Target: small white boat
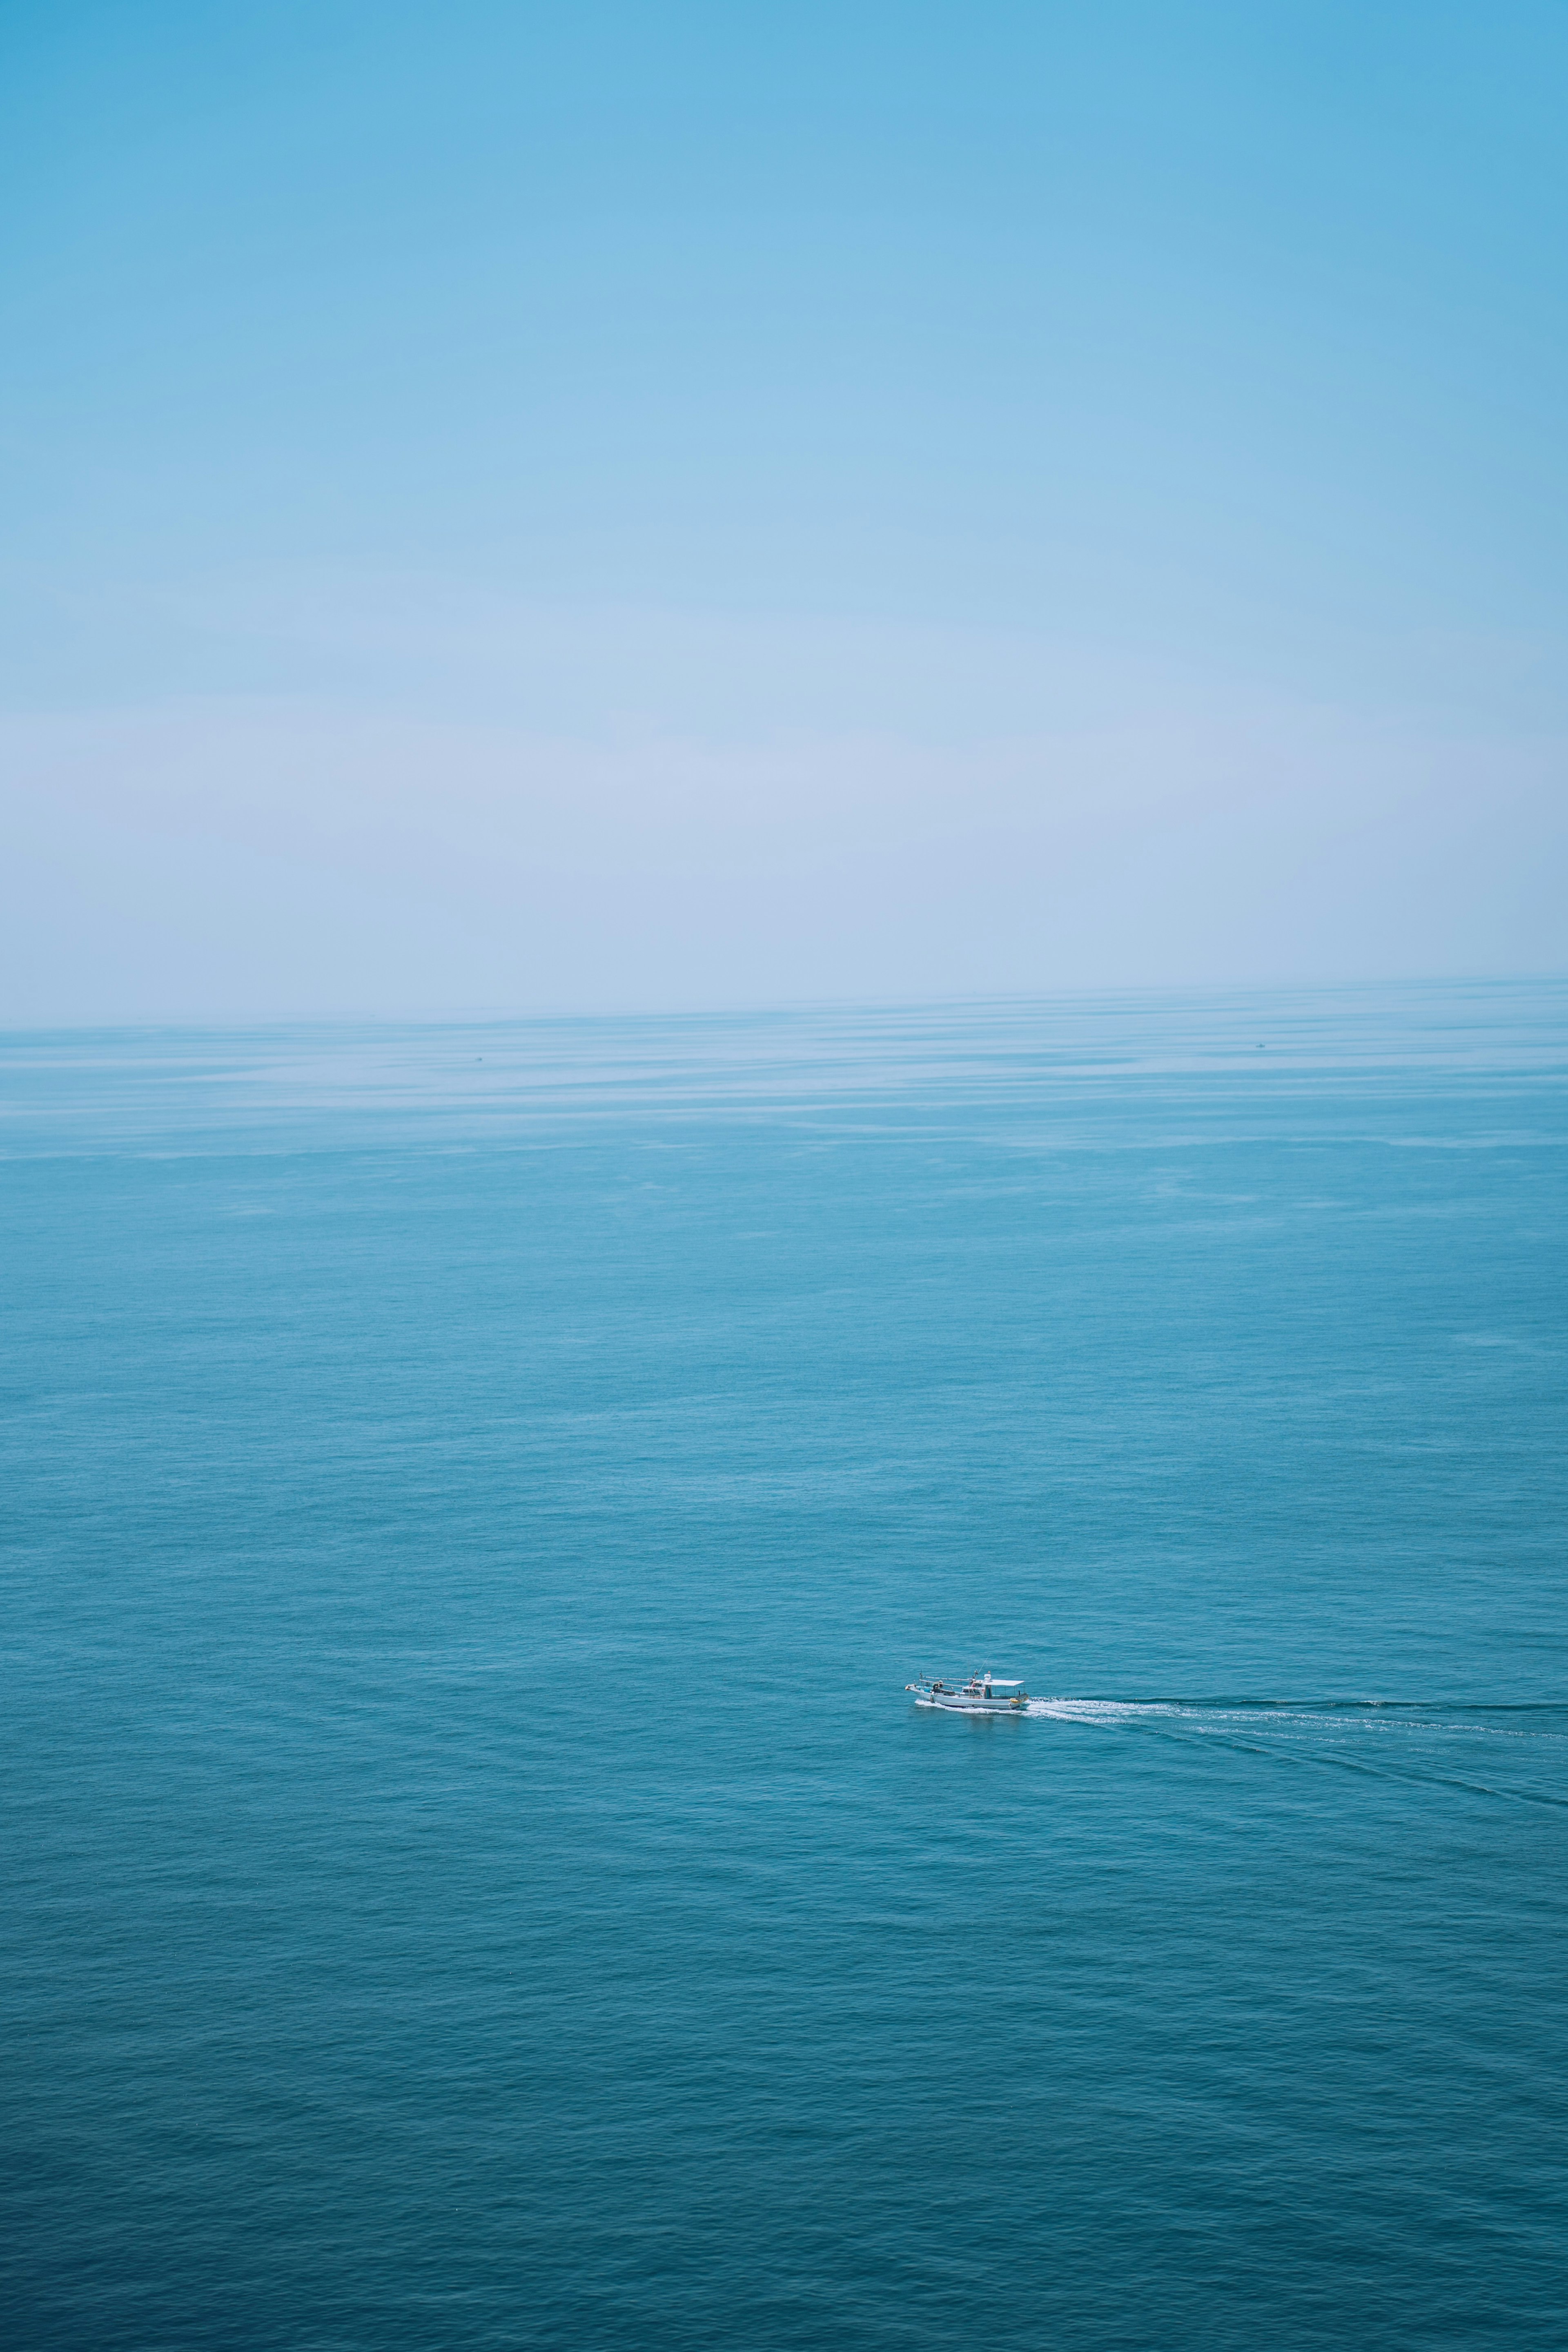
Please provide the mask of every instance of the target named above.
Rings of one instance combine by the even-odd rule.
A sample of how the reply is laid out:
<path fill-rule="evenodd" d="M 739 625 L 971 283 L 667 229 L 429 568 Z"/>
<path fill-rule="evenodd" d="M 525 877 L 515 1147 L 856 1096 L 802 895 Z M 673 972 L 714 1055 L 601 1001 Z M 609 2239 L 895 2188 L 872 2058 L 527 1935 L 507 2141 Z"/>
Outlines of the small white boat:
<path fill-rule="evenodd" d="M 998 1679 L 987 1670 L 962 1681 L 920 1676 L 905 1687 L 915 1695 L 916 1705 L 973 1714 L 1022 1713 L 1027 1707 L 1029 1695 L 1021 1681 Z"/>

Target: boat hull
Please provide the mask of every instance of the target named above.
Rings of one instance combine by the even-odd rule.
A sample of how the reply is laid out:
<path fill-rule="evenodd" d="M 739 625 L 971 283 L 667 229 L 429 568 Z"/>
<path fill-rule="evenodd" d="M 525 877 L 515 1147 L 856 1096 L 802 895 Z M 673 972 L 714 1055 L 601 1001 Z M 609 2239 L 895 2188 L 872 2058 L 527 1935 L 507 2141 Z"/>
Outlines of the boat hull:
<path fill-rule="evenodd" d="M 994 1701 L 942 1696 L 921 1696 L 915 1700 L 917 1706 L 936 1710 L 992 1716 L 1022 1714 L 1027 1711 L 1027 1702 L 1019 1700 Z"/>

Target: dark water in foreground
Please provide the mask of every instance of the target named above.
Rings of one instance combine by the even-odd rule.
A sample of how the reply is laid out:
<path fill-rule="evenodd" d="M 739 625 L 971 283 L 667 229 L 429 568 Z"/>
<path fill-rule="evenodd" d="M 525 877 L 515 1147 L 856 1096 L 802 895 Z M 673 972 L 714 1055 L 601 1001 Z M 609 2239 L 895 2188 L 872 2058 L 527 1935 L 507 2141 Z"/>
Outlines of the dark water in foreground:
<path fill-rule="evenodd" d="M 6 1524 L 5 2306 L 26 2347 L 461 2352 L 486 2347 L 1328 2347 L 1561 2345 L 1568 1717 L 1564 1603 L 1568 990 L 1501 987 L 656 1023 L 29 1037 L 5 1051 L 4 1496 Z M 1054 1702 L 1020 1723 L 915 1713 L 903 1682 L 988 1660 Z"/>

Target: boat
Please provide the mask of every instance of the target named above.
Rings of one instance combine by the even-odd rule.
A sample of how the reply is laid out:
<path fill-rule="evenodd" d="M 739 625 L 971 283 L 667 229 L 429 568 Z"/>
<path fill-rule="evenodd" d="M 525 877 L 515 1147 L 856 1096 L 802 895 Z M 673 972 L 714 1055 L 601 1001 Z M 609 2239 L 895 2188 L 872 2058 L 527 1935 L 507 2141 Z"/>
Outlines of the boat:
<path fill-rule="evenodd" d="M 904 1687 L 915 1695 L 915 1705 L 972 1714 L 1022 1713 L 1027 1707 L 1030 1696 L 1021 1681 L 998 1678 L 988 1669 L 971 1675 L 966 1682 L 922 1675 Z"/>

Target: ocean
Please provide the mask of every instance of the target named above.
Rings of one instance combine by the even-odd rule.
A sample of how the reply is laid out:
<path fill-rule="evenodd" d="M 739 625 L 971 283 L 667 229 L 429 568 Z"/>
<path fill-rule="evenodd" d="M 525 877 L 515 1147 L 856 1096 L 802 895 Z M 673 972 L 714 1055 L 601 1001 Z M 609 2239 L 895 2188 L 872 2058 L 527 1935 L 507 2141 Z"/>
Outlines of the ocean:
<path fill-rule="evenodd" d="M 3 2302 L 17 2352 L 701 2352 L 1260 2349 L 1563 2346 L 1568 1806 L 1568 986 L 1524 982 L 654 1018 L 43 1033 L 6 1039 L 1 1139 L 6 1839 Z M 986 1664 L 1028 1681 L 1027 1716 L 978 1721 L 915 1709 L 904 1685 Z"/>

